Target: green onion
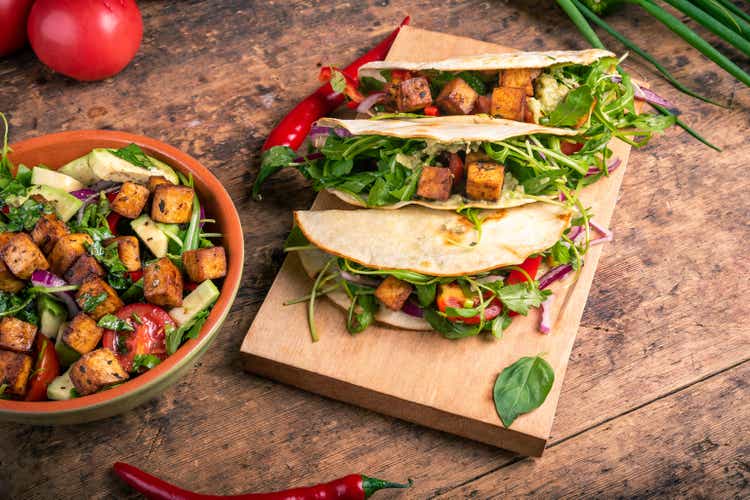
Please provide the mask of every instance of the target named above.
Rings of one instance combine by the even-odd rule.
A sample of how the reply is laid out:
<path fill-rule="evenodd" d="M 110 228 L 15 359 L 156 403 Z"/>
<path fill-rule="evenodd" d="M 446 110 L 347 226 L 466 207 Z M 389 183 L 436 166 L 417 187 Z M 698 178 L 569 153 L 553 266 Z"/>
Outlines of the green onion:
<path fill-rule="evenodd" d="M 707 146 L 721 153 L 722 149 L 714 145 L 704 138 L 698 133 L 685 123 L 678 117 L 672 113 L 667 109 L 659 105 L 655 104 L 650 104 L 662 114 L 675 116 L 676 124 L 685 130 L 689 134 Z"/>
<path fill-rule="evenodd" d="M 308 319 L 311 337 L 313 342 L 317 342 L 319 339 L 315 325 L 314 316 L 314 306 L 316 297 L 318 293 L 318 289 L 324 276 L 333 262 L 335 262 L 337 258 L 331 258 L 320 271 L 316 279 L 311 292 L 308 307 Z"/>
<path fill-rule="evenodd" d="M 720 106 L 718 103 L 691 90 L 678 81 L 671 73 L 650 54 L 639 47 L 636 44 L 613 28 L 578 0 L 572 0 L 584 15 L 591 21 L 603 29 L 626 47 L 653 65 L 673 87 L 690 96 L 712 104 Z"/>
<path fill-rule="evenodd" d="M 664 0 L 668 3 L 691 18 L 741 51 L 747 56 L 750 56 L 750 42 L 723 24 L 712 17 L 708 13 L 685 0 Z"/>
<path fill-rule="evenodd" d="M 743 11 L 734 5 L 731 1 L 727 0 L 717 0 L 719 4 L 734 14 L 747 22 L 750 22 L 750 14 Z"/>
<path fill-rule="evenodd" d="M 605 49 L 605 47 L 594 31 L 576 6 L 571 0 L 557 0 L 558 5 L 565 11 L 582 34 L 592 46 L 596 48 Z"/>

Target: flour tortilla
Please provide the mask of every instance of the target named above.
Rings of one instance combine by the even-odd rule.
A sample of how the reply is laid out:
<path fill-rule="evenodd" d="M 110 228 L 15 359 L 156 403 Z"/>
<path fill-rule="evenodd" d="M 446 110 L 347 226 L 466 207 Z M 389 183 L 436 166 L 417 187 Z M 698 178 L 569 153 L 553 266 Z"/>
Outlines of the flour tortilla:
<path fill-rule="evenodd" d="M 317 122 L 318 126 L 344 129 L 356 136 L 365 135 L 378 135 L 409 139 L 423 139 L 445 144 L 451 144 L 475 142 L 499 142 L 510 138 L 534 134 L 549 134 L 559 136 L 574 136 L 578 133 L 574 130 L 541 126 L 537 124 L 501 119 L 480 115 L 432 117 L 404 120 L 345 120 L 325 117 Z M 454 210 L 464 207 L 472 207 L 486 209 L 511 208 L 535 202 L 537 199 L 528 198 L 517 192 L 504 192 L 500 199 L 496 201 L 473 200 L 456 193 L 445 201 L 414 199 L 408 200 L 381 207 L 383 209 L 396 209 L 409 205 L 417 205 L 440 210 Z M 363 199 L 342 191 L 331 189 L 330 192 L 348 204 L 361 207 L 367 206 Z"/>
<path fill-rule="evenodd" d="M 408 270 L 432 276 L 467 276 L 523 262 L 528 256 L 545 251 L 556 243 L 570 223 L 572 212 L 567 208 L 545 203 L 534 203 L 512 209 L 485 211 L 479 216 L 484 217 L 481 240 L 473 246 L 478 234 L 466 218 L 455 213 L 418 207 L 406 207 L 398 211 L 374 209 L 368 210 L 342 210 L 296 211 L 294 215 L 297 226 L 311 243 L 328 254 L 344 257 L 367 267 L 377 269 Z"/>
<path fill-rule="evenodd" d="M 484 54 L 424 62 L 402 61 L 376 61 L 365 64 L 359 69 L 358 76 L 382 79 L 381 70 L 396 69 L 414 71 L 422 71 L 431 70 L 456 72 L 465 71 L 484 71 L 489 70 L 546 68 L 554 65 L 566 63 L 586 65 L 590 65 L 600 59 L 608 57 L 616 57 L 614 53 L 599 49 L 589 49 L 578 51 L 562 51 L 528 52 L 518 51 L 499 54 Z"/>

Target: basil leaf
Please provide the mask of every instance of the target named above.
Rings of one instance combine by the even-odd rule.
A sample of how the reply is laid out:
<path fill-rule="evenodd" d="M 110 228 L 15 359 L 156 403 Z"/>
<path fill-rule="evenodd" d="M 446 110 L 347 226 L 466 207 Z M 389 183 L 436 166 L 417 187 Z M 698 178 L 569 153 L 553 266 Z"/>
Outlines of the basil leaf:
<path fill-rule="evenodd" d="M 548 125 L 553 126 L 572 127 L 576 125 L 580 119 L 588 114 L 594 101 L 591 88 L 587 85 L 583 85 L 571 91 L 570 91 L 563 101 L 550 114 L 548 118 Z"/>
<path fill-rule="evenodd" d="M 554 371 L 547 361 L 538 356 L 533 357 L 523 357 L 502 371 L 495 382 L 493 394 L 496 410 L 503 424 L 506 428 L 510 426 L 518 416 L 529 412 L 539 407 L 545 400 L 554 382 Z"/>
<path fill-rule="evenodd" d="M 115 331 L 129 331 L 131 332 L 135 330 L 130 324 L 123 320 L 112 314 L 107 314 L 100 319 L 97 324 L 99 327 Z"/>
<path fill-rule="evenodd" d="M 291 163 L 297 158 L 296 152 L 287 146 L 274 146 L 263 153 L 259 172 L 252 188 L 252 196 L 256 199 L 260 199 L 259 192 L 261 186 L 267 178 Z"/>
<path fill-rule="evenodd" d="M 131 372 L 138 372 L 142 368 L 149 370 L 160 364 L 162 360 L 158 357 L 152 354 L 138 354 L 134 356 L 132 368 Z"/>

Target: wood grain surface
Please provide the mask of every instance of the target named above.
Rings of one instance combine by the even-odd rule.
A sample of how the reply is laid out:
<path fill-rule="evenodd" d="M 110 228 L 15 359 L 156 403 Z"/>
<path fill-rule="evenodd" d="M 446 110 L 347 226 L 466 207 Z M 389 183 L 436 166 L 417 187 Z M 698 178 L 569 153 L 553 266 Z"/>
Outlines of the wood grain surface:
<path fill-rule="evenodd" d="M 747 497 L 750 493 L 750 405 L 748 401 L 749 307 L 747 297 L 750 198 L 743 165 L 749 156 L 750 92 L 631 5 L 610 17 L 615 26 L 648 46 L 684 83 L 731 107 L 723 109 L 689 100 L 666 85 L 636 58 L 625 65 L 678 105 L 685 119 L 726 150 L 718 155 L 676 129 L 633 154 L 612 224 L 616 240 L 605 248 L 573 350 L 547 452 L 542 459 L 523 459 L 496 449 L 314 395 L 247 374 L 241 368 L 239 345 L 283 260 L 281 246 L 294 210 L 309 207 L 314 193 L 295 173 L 281 174 L 268 184 L 264 203 L 252 202 L 247 189 L 257 170 L 257 152 L 269 128 L 302 97 L 316 87 L 317 64 L 349 62 L 382 37 L 408 12 L 419 27 L 530 49 L 587 47 L 565 16 L 549 2 L 462 1 L 458 2 L 204 2 L 141 1 L 146 36 L 134 62 L 117 78 L 94 84 L 79 84 L 45 70 L 28 49 L 0 62 L 0 108 L 10 116 L 13 140 L 70 129 L 109 128 L 145 134 L 167 142 L 202 160 L 224 183 L 237 203 L 246 232 L 247 259 L 241 291 L 226 325 L 200 365 L 162 397 L 124 415 L 89 425 L 51 428 L 0 424 L 0 498 L 138 498 L 113 477 L 108 468 L 114 460 L 129 461 L 190 489 L 224 494 L 273 489 L 331 479 L 356 470 L 395 479 L 413 478 L 417 484 L 408 492 L 380 495 L 374 498 L 491 497 L 532 496 Z M 749 70 L 748 59 L 737 57 L 735 62 Z"/>

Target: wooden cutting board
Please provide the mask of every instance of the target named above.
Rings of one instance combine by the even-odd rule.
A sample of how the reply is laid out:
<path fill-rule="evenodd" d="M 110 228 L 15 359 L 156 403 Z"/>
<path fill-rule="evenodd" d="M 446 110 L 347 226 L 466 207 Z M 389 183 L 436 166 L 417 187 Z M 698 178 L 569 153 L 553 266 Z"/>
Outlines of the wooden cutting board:
<path fill-rule="evenodd" d="M 578 282 L 557 283 L 553 310 L 554 328 L 549 336 L 537 332 L 539 313 L 533 312 L 527 317 L 516 317 L 501 341 L 487 336 L 451 341 L 435 333 L 403 331 L 377 325 L 354 337 L 345 330 L 345 313 L 326 299 L 317 301 L 315 320 L 321 339 L 316 344 L 310 341 L 306 304 L 283 306 L 284 301 L 308 295 L 312 284 L 303 271 L 296 255 L 288 255 L 241 346 L 245 368 L 249 371 L 323 395 L 416 423 L 531 456 L 541 456 L 549 436 L 569 357 L 601 252 L 607 245 L 591 247 Z M 535 356 L 542 352 L 555 371 L 554 385 L 544 404 L 536 410 L 517 419 L 509 429 L 503 428 L 494 406 L 491 390 L 500 371 L 523 356 Z M 402 29 L 388 56 L 389 60 L 424 60 L 487 52 L 506 52 L 512 49 L 480 41 L 407 27 Z M 609 177 L 588 188 L 581 197 L 586 205 L 592 207 L 595 220 L 607 227 L 610 221 L 630 150 L 626 143 L 613 143 L 614 158 L 620 158 L 623 164 Z M 322 192 L 312 208 L 349 208 Z"/>

